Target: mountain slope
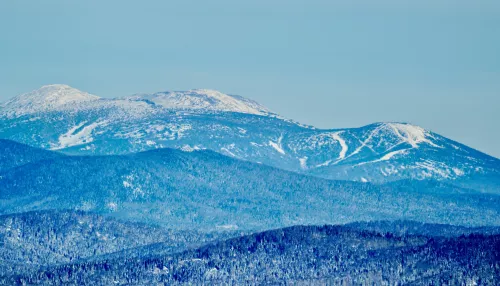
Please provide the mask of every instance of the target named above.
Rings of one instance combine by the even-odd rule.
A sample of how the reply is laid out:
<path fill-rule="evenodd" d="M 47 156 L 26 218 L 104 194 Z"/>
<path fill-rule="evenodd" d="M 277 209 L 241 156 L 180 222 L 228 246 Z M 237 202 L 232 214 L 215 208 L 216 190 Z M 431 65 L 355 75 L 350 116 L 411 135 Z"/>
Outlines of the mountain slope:
<path fill-rule="evenodd" d="M 86 155 L 123 154 L 166 147 L 188 150 L 209 149 L 232 157 L 326 178 L 381 183 L 403 179 L 429 179 L 445 181 L 487 192 L 500 193 L 500 160 L 414 125 L 403 123 L 378 123 L 358 128 L 323 130 L 301 125 L 270 112 L 259 104 L 241 97 L 231 96 L 208 90 L 195 90 L 183 92 L 166 92 L 113 99 L 94 98 L 86 95 L 70 104 L 57 105 L 41 104 L 43 108 L 33 109 L 31 103 L 54 97 L 63 97 L 59 101 L 66 102 L 68 96 L 60 90 L 44 87 L 38 91 L 16 97 L 0 109 L 0 137 L 47 149 L 56 149 L 69 154 Z M 70 94 L 78 93 L 72 89 Z"/>
<path fill-rule="evenodd" d="M 441 184 L 430 184 L 426 182 L 420 189 L 417 182 L 410 188 L 396 184 L 388 186 L 342 181 L 332 181 L 285 171 L 262 165 L 233 159 L 211 151 L 184 152 L 172 149 L 160 149 L 142 153 L 119 156 L 70 156 L 35 162 L 8 170 L 0 177 L 0 214 L 48 209 L 77 209 L 111 214 L 120 218 L 164 225 L 176 229 L 195 229 L 206 230 L 229 229 L 259 230 L 301 224 L 345 223 L 359 220 L 411 219 L 424 222 L 447 223 L 462 225 L 492 225 L 500 224 L 499 208 L 500 196 L 483 194 L 474 191 Z"/>
<path fill-rule="evenodd" d="M 29 163 L 47 159 L 55 158 L 63 156 L 62 154 L 41 149 L 32 147 L 9 140 L 0 139 L 0 173 L 5 170 Z"/>
<path fill-rule="evenodd" d="M 66 85 L 54 84 L 56 85 L 50 85 L 44 86 L 37 90 L 24 94 L 18 96 L 3 104 L 1 109 L 6 110 L 6 116 L 20 116 L 28 114 L 32 114 L 49 110 L 70 110 L 77 104 L 98 100 L 99 96 L 92 95 L 78 90 Z"/>

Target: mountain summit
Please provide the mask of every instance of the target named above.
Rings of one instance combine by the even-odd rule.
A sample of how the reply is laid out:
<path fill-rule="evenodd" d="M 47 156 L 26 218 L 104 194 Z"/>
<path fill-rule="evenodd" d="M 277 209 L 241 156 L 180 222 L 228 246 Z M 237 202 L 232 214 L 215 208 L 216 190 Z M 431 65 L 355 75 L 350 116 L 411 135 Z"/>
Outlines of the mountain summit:
<path fill-rule="evenodd" d="M 150 94 L 146 94 L 129 97 L 129 99 L 138 100 L 148 100 L 158 105 L 168 109 L 184 109 L 220 111 L 235 112 L 262 115 L 269 114 L 270 112 L 267 108 L 252 100 L 247 99 L 243 97 L 225 94 L 218 91 L 205 89 L 193 89 L 195 90 L 184 91 L 162 92 Z"/>
<path fill-rule="evenodd" d="M 54 84 L 52 85 L 46 85 L 34 91 L 17 96 L 1 105 L 2 109 L 10 116 L 19 116 L 27 114 L 51 110 L 57 110 L 69 108 L 74 104 L 78 104 L 98 100 L 100 97 L 87 93 L 63 84 Z"/>
<path fill-rule="evenodd" d="M 111 99 L 101 98 L 63 84 L 56 84 L 52 85 L 47 85 L 28 93 L 22 94 L 5 103 L 0 106 L 3 114 L 9 117 L 15 117 L 42 112 L 63 111 L 76 111 L 77 109 L 108 108 L 118 108 L 127 111 L 132 111 L 136 113 L 151 112 L 151 108 L 157 109 L 178 110 L 206 111 L 217 112 L 233 112 L 260 115 L 267 115 L 271 113 L 267 108 L 252 100 L 238 96 L 225 94 L 218 91 L 205 89 L 197 89 L 186 91 L 161 92 L 150 94 L 142 94 Z"/>

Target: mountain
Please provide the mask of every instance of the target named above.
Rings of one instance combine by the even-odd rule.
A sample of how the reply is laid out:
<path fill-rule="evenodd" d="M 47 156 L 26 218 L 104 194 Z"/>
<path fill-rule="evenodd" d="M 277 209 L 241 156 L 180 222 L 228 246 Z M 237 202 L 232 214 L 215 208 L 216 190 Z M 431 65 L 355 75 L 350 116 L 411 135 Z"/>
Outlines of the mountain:
<path fill-rule="evenodd" d="M 18 96 L 0 106 L 0 138 L 10 139 L 36 147 L 60 151 L 67 154 L 80 155 L 100 155 L 123 154 L 167 147 L 188 150 L 209 149 L 236 158 L 324 178 L 379 183 L 407 179 L 423 180 L 428 179 L 437 180 L 487 192 L 500 193 L 500 160 L 463 145 L 420 127 L 405 123 L 379 123 L 357 128 L 322 130 L 287 120 L 255 102 L 244 98 L 209 90 L 195 90 L 180 92 L 164 92 L 111 99 L 100 98 L 63 85 L 50 85 L 29 93 Z"/>
<path fill-rule="evenodd" d="M 0 177 L 0 214 L 51 209 L 66 209 L 90 211 L 114 216 L 123 219 L 157 224 L 174 229 L 196 229 L 207 231 L 224 229 L 261 230 L 301 224 L 337 224 L 363 220 L 406 219 L 428 222 L 475 226 L 500 224 L 499 204 L 500 196 L 486 194 L 437 182 L 414 182 L 409 188 L 404 181 L 382 185 L 344 181 L 335 181 L 303 175 L 263 165 L 235 159 L 207 150 L 189 152 L 172 149 L 157 149 L 140 153 L 116 156 L 66 156 L 34 162 L 4 171 Z"/>
<path fill-rule="evenodd" d="M 11 285 L 42 284 L 87 285 L 91 284 L 106 285 L 153 285 L 157 284 L 180 285 L 264 284 L 281 285 L 295 284 L 308 285 L 390 285 L 402 284 L 423 285 L 460 285 L 466 283 L 472 285 L 498 285 L 500 278 L 498 266 L 500 255 L 500 236 L 471 235 L 444 239 L 430 236 L 407 236 L 401 237 L 388 234 L 383 235 L 369 231 L 357 230 L 340 226 L 297 226 L 288 228 L 267 231 L 209 244 L 196 249 L 187 250 L 179 253 L 129 259 L 125 256 L 117 258 L 55 266 L 33 273 L 0 277 L 0 283 Z"/>

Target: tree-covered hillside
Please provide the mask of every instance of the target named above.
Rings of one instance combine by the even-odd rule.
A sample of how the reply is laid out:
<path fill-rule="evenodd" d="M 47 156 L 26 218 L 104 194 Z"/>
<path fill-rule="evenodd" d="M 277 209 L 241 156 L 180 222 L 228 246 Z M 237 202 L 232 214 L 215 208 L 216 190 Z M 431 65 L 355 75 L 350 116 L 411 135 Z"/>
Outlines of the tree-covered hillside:
<path fill-rule="evenodd" d="M 320 285 L 329 284 L 399 284 L 452 285 L 461 284 L 498 285 L 500 281 L 500 235 L 487 236 L 479 234 L 449 238 L 437 238 L 426 236 L 408 236 L 400 237 L 389 234 L 383 234 L 337 226 L 297 226 L 263 232 L 211 244 L 192 250 L 187 250 L 178 254 L 154 256 L 140 259 L 129 259 L 125 257 L 57 266 L 34 273 L 3 278 L 3 283 L 20 284 L 56 284 L 75 285 L 90 284 L 109 285 L 113 284 L 148 285 L 163 283 L 170 285 L 183 284 L 314 284 Z"/>
<path fill-rule="evenodd" d="M 393 183 L 388 185 L 327 180 L 303 175 L 249 162 L 237 160 L 209 151 L 186 152 L 170 149 L 159 149 L 141 153 L 119 156 L 68 156 L 34 162 L 3 172 L 0 181 L 0 214 L 49 209 L 73 209 L 105 213 L 125 219 L 157 224 L 176 229 L 201 229 L 205 230 L 230 229 L 262 230 L 301 224 L 340 224 L 354 221 L 408 219 L 426 222 L 466 225 L 500 224 L 499 208 L 500 196 L 480 193 L 440 183 L 417 182 L 410 188 Z"/>

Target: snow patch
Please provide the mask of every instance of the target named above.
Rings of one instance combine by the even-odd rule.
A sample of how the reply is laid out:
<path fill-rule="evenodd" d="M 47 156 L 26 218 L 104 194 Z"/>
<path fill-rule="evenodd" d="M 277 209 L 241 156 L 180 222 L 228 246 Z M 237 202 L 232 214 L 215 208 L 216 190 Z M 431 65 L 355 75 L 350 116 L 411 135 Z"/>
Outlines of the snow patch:
<path fill-rule="evenodd" d="M 180 149 L 185 152 L 191 152 L 199 150 L 203 150 L 204 148 L 199 146 L 199 145 L 192 146 L 185 144 L 187 145 L 183 145 Z"/>
<path fill-rule="evenodd" d="M 93 130 L 100 126 L 105 126 L 108 122 L 106 120 L 98 122 L 94 122 L 86 126 L 84 125 L 88 122 L 85 121 L 72 127 L 65 133 L 59 136 L 58 141 L 58 145 L 52 147 L 51 150 L 56 150 L 93 142 L 92 134 Z"/>
<path fill-rule="evenodd" d="M 403 150 L 393 151 L 385 155 L 377 161 L 385 161 L 389 160 L 395 156 L 398 155 L 403 154 L 407 154 L 408 152 L 408 150 L 404 149 Z"/>
<path fill-rule="evenodd" d="M 307 163 L 308 157 L 306 156 L 307 157 L 299 158 L 300 165 L 303 170 L 307 169 Z"/>
<path fill-rule="evenodd" d="M 367 164 L 375 163 L 385 161 L 391 160 L 394 156 L 399 155 L 403 155 L 408 153 L 409 149 L 403 149 L 401 150 L 393 151 L 384 155 L 384 156 L 378 159 L 372 161 L 364 162 L 360 163 L 354 166 L 359 166 Z"/>
<path fill-rule="evenodd" d="M 332 160 L 328 160 L 324 162 L 317 165 L 315 166 L 318 167 L 329 166 L 331 164 Z"/>
<path fill-rule="evenodd" d="M 107 204 L 107 208 L 112 211 L 113 211 L 113 212 L 117 210 L 118 206 L 117 203 L 113 202 L 111 202 Z"/>
<path fill-rule="evenodd" d="M 226 145 L 226 146 L 221 148 L 221 152 L 222 151 L 229 155 L 233 157 L 237 158 L 240 156 L 238 156 L 234 153 L 230 150 L 232 150 L 236 149 L 235 145 L 233 142 L 232 144 Z"/>
<path fill-rule="evenodd" d="M 445 179 L 452 178 L 452 172 L 450 168 L 445 164 L 443 163 L 430 160 L 424 160 L 426 161 L 416 163 L 416 167 L 417 167 L 425 170 L 421 173 L 425 177 L 434 177 L 435 175 Z"/>
<path fill-rule="evenodd" d="M 346 154 L 348 150 L 348 147 L 344 139 L 339 136 L 339 135 L 344 132 L 339 132 L 333 133 L 330 135 L 334 140 L 338 141 L 342 148 L 340 152 L 339 157 L 338 159 L 341 160 L 345 159 Z"/>
<path fill-rule="evenodd" d="M 226 225 L 220 225 L 216 226 L 217 229 L 224 230 L 237 230 L 238 228 L 238 226 L 233 224 L 228 224 Z"/>
<path fill-rule="evenodd" d="M 454 168 L 452 169 L 455 174 L 455 175 L 459 176 L 463 176 L 465 173 L 464 171 L 458 168 Z"/>
<path fill-rule="evenodd" d="M 280 136 L 277 141 L 278 142 L 269 141 L 269 145 L 275 149 L 275 150 L 284 155 L 285 155 L 285 152 L 282 147 L 282 142 L 283 136 Z"/>

